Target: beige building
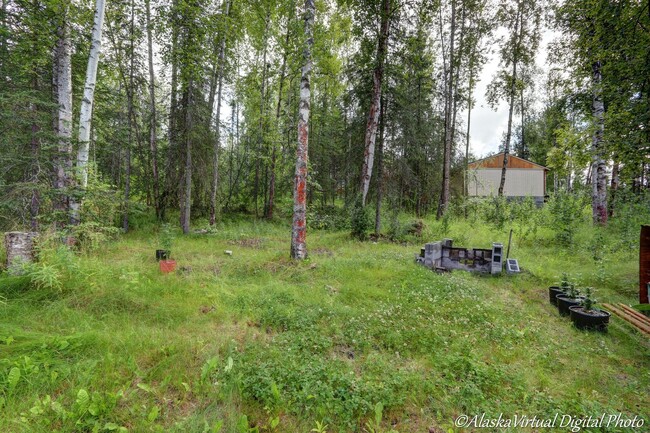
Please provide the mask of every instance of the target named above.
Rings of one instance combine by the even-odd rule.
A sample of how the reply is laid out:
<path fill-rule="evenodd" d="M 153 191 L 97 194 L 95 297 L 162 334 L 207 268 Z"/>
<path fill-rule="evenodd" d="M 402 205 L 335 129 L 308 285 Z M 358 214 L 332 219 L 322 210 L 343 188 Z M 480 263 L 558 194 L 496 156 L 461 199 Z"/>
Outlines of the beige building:
<path fill-rule="evenodd" d="M 522 198 L 530 196 L 534 198 L 537 203 L 543 203 L 546 192 L 546 176 L 548 169 L 542 166 L 509 153 L 504 190 L 504 196 Z M 504 157 L 504 153 L 500 153 L 469 164 L 468 181 L 468 195 L 482 197 L 493 195 L 497 195 L 500 183 Z"/>

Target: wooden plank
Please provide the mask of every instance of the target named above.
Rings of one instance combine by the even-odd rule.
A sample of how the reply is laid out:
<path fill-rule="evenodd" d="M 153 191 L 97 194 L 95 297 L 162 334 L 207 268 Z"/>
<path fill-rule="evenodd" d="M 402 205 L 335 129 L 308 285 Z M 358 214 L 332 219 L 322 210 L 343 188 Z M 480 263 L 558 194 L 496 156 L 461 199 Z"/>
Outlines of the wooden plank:
<path fill-rule="evenodd" d="M 632 316 L 636 318 L 646 324 L 650 325 L 650 318 L 649 318 L 636 310 L 624 304 L 619 304 L 616 306 L 619 306 L 628 313 Z"/>
<path fill-rule="evenodd" d="M 649 336 L 650 336 L 650 326 L 646 325 L 638 320 L 631 317 L 612 305 L 608 304 L 602 304 L 604 308 L 608 310 L 621 318 L 631 324 L 641 332 Z"/>
<path fill-rule="evenodd" d="M 640 242 L 639 265 L 639 302 L 642 304 L 649 304 L 648 285 L 650 282 L 650 225 L 641 225 Z"/>

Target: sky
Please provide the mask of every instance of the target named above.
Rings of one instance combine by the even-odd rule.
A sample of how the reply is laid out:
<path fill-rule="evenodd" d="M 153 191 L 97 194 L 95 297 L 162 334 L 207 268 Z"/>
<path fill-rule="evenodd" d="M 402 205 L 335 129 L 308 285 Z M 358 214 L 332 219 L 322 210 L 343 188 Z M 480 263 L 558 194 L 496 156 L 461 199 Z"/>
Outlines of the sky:
<path fill-rule="evenodd" d="M 483 69 L 474 95 L 475 103 L 471 116 L 470 147 L 470 152 L 479 158 L 498 151 L 498 147 L 507 128 L 508 112 L 508 105 L 504 101 L 494 110 L 490 107 L 485 97 L 487 87 L 498 69 L 499 62 L 497 53 L 493 53 L 490 59 Z M 544 71 L 547 70 L 547 46 L 555 38 L 555 33 L 547 29 L 543 34 L 536 60 L 536 65 Z M 466 110 L 462 115 L 465 122 L 467 118 Z M 518 124 L 515 120 L 514 125 Z"/>

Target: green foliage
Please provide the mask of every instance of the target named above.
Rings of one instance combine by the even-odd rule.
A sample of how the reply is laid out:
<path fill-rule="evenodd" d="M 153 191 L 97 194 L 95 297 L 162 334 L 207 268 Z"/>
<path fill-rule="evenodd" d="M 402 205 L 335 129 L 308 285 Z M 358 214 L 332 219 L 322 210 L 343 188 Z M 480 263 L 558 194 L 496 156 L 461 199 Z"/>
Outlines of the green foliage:
<path fill-rule="evenodd" d="M 367 206 L 366 207 L 362 206 L 360 197 L 355 202 L 350 211 L 350 218 L 351 236 L 354 238 L 362 241 L 367 239 L 368 233 L 371 227 L 371 220 L 369 210 Z"/>
<path fill-rule="evenodd" d="M 161 249 L 167 251 L 171 251 L 175 238 L 176 237 L 171 225 L 167 224 L 163 224 L 160 229 L 158 242 Z"/>
<path fill-rule="evenodd" d="M 497 229 L 500 230 L 504 228 L 509 218 L 508 205 L 507 199 L 503 196 L 491 196 L 483 202 L 481 207 L 483 220 Z"/>
<path fill-rule="evenodd" d="M 310 206 L 308 209 L 307 222 L 310 228 L 321 230 L 345 230 L 350 228 L 350 219 L 348 213 L 344 208 L 336 206 L 323 206 L 325 207 Z"/>
<path fill-rule="evenodd" d="M 581 296 L 581 292 L 580 290 L 575 283 L 576 282 L 571 282 L 568 287 L 566 294 L 567 297 L 573 299 L 577 299 Z"/>
<path fill-rule="evenodd" d="M 584 293 L 584 298 L 581 303 L 581 304 L 584 308 L 587 311 L 592 311 L 597 301 L 596 300 L 593 296 L 593 291 L 594 291 L 592 287 L 586 287 L 583 293 Z"/>
<path fill-rule="evenodd" d="M 63 245 L 59 245 L 54 247 L 46 242 L 40 245 L 38 253 L 38 260 L 32 263 L 23 265 L 24 276 L 29 280 L 30 286 L 38 290 L 55 291 L 59 292 L 65 289 L 67 284 L 79 278 L 80 269 L 78 264 L 79 260 L 69 248 Z"/>
<path fill-rule="evenodd" d="M 547 204 L 548 210 L 550 214 L 550 219 L 549 223 L 556 233 L 556 240 L 560 245 L 567 246 L 572 245 L 578 225 L 582 218 L 582 212 L 584 208 L 584 202 L 582 198 L 573 194 L 565 193 L 561 192 L 551 196 Z"/>
<path fill-rule="evenodd" d="M 91 252 L 96 250 L 101 246 L 106 243 L 117 238 L 119 234 L 119 229 L 112 226 L 103 226 L 100 222 L 90 221 L 84 221 L 79 224 L 68 228 L 70 235 L 76 242 L 75 246 L 81 251 L 86 252 Z"/>

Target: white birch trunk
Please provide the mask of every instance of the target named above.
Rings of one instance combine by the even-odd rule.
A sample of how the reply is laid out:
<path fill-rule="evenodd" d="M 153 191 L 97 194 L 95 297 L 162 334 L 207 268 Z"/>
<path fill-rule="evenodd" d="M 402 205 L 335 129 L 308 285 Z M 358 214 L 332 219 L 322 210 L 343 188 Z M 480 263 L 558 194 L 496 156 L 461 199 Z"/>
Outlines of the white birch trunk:
<path fill-rule="evenodd" d="M 390 27 L 390 0 L 383 0 L 380 30 L 378 38 L 377 63 L 373 75 L 373 93 L 366 130 L 365 139 L 364 161 L 362 166 L 361 179 L 362 206 L 365 206 L 373 168 L 376 138 L 381 107 L 381 97 L 384 61 L 386 53 L 386 48 Z"/>
<path fill-rule="evenodd" d="M 57 30 L 58 38 L 54 54 L 54 80 L 55 97 L 58 105 L 55 129 L 58 138 L 57 153 L 55 160 L 55 174 L 54 187 L 56 194 L 53 207 L 59 212 L 67 215 L 69 211 L 69 200 L 66 189 L 70 184 L 70 179 L 72 164 L 71 156 L 72 152 L 71 140 L 72 136 L 72 108 L 73 100 L 72 96 L 71 63 L 71 47 L 69 29 L 67 22 L 67 10 L 65 11 L 63 21 Z"/>
<path fill-rule="evenodd" d="M 81 105 L 79 129 L 79 145 L 77 157 L 77 172 L 79 184 L 82 190 L 87 187 L 88 179 L 88 166 L 90 137 L 92 113 L 97 71 L 98 67 L 105 8 L 105 0 L 96 0 L 96 6 L 92 34 L 91 47 L 87 67 L 83 98 Z M 79 222 L 79 214 L 81 202 L 75 199 L 71 204 L 71 219 L 73 224 Z"/>
<path fill-rule="evenodd" d="M 310 74 L 312 67 L 311 51 L 313 44 L 313 29 L 315 10 L 314 0 L 305 0 L 305 34 L 304 63 L 300 86 L 300 94 L 298 128 L 298 140 L 294 188 L 294 202 L 291 247 L 291 257 L 295 259 L 303 259 L 307 258 L 306 235 L 306 206 L 307 184 L 308 152 L 309 119 L 310 111 Z"/>

